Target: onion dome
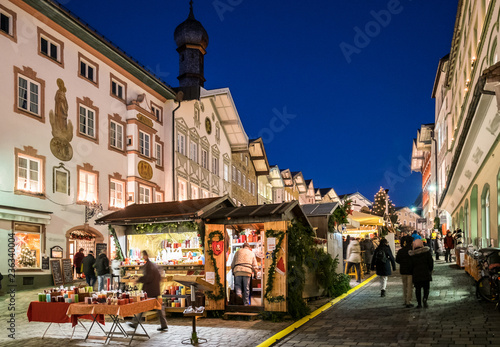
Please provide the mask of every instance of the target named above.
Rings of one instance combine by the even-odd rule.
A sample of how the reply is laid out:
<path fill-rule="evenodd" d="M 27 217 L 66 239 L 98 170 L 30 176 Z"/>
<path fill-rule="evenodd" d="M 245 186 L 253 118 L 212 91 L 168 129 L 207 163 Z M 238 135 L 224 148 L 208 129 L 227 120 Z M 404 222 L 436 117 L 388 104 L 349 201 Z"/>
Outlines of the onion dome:
<path fill-rule="evenodd" d="M 208 45 L 208 35 L 206 31 L 202 25 L 199 21 L 195 19 L 193 11 L 193 3 L 194 2 L 190 1 L 190 12 L 188 17 L 185 21 L 178 25 L 174 32 L 174 38 L 178 48 L 186 44 L 199 45 L 205 50 Z"/>

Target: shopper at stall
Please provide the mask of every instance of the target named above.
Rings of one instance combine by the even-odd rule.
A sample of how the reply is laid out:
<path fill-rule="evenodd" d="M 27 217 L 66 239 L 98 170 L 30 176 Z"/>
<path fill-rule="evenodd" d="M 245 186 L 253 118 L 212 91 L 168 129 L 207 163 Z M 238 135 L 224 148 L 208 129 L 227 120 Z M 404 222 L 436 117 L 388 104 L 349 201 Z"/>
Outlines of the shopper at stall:
<path fill-rule="evenodd" d="M 89 286 L 93 286 L 96 280 L 95 272 L 94 267 L 95 262 L 95 258 L 93 254 L 93 251 L 89 251 L 89 253 L 82 261 L 83 268 L 83 272 L 86 278 L 86 281 Z"/>
<path fill-rule="evenodd" d="M 347 251 L 347 260 L 346 258 L 347 264 L 346 273 L 349 274 L 351 268 L 354 266 L 356 270 L 357 280 L 358 283 L 361 283 L 361 263 L 362 259 L 361 254 L 361 248 L 359 243 L 357 239 L 353 239 L 348 246 Z"/>
<path fill-rule="evenodd" d="M 234 286 L 235 292 L 238 297 L 243 297 L 243 302 L 245 306 L 249 306 L 250 288 L 250 284 L 252 272 L 257 277 L 258 266 L 255 254 L 253 252 L 249 243 L 245 242 L 242 248 L 235 253 L 231 266 L 232 271 L 234 275 Z"/>
<path fill-rule="evenodd" d="M 412 246 L 413 238 L 410 236 L 404 236 L 401 240 L 401 244 L 402 248 L 398 250 L 396 257 L 396 261 L 400 266 L 400 273 L 402 278 L 403 286 L 403 292 L 404 304 L 406 308 L 410 308 L 414 306 L 411 304 L 412 296 L 412 283 L 411 262 L 411 258 L 408 252 L 412 250 Z"/>
<path fill-rule="evenodd" d="M 391 265 L 394 272 L 396 269 L 395 260 L 387 240 L 384 238 L 382 238 L 379 245 L 376 249 L 374 253 L 373 258 L 371 262 L 371 270 L 376 270 L 376 274 L 380 277 L 381 291 L 381 297 L 385 297 L 385 295 L 388 277 L 392 274 L 391 269 Z"/>
<path fill-rule="evenodd" d="M 350 235 L 347 235 L 347 236 L 343 238 L 343 265 L 344 269 L 347 262 L 347 249 L 350 243 Z"/>
<path fill-rule="evenodd" d="M 414 285 L 417 302 L 417 308 L 422 308 L 422 288 L 424 293 L 423 298 L 423 305 L 425 309 L 429 306 L 427 302 L 429 295 L 430 285 L 430 281 L 432 281 L 433 261 L 429 247 L 424 247 L 422 240 L 415 240 L 413 243 L 413 250 L 408 252 L 411 258 L 410 267 L 412 275 L 412 280 Z"/>
<path fill-rule="evenodd" d="M 109 275 L 110 268 L 109 267 L 109 260 L 106 255 L 106 250 L 102 249 L 95 262 L 95 267 L 97 274 L 98 287 L 98 291 L 103 291 L 104 289 L 104 283 L 106 279 L 106 276 Z"/>
<path fill-rule="evenodd" d="M 160 288 L 161 275 L 156 264 L 152 263 L 149 259 L 147 251 L 143 249 L 142 256 L 145 261 L 143 268 L 143 276 L 139 277 L 136 282 L 143 283 L 142 290 L 147 293 L 148 298 L 156 298 L 161 295 Z M 163 309 L 156 310 L 159 316 L 161 326 L 156 330 L 160 331 L 164 331 L 168 329 L 166 317 Z M 132 323 L 128 325 L 135 329 L 141 320 L 143 312 L 137 315 L 137 320 Z"/>
<path fill-rule="evenodd" d="M 73 262 L 73 266 L 75 267 L 76 277 L 78 279 L 79 279 L 83 276 L 81 276 L 82 272 L 82 262 L 85 256 L 83 252 L 85 250 L 82 248 L 80 248 L 78 252 L 74 255 Z"/>
<path fill-rule="evenodd" d="M 366 274 L 370 274 L 370 266 L 374 251 L 375 251 L 375 247 L 372 240 L 371 241 L 369 234 L 365 235 L 365 239 L 360 243 L 361 249 L 363 253 L 363 260 L 365 264 L 366 268 Z"/>
<path fill-rule="evenodd" d="M 448 230 L 447 233 L 446 237 L 444 239 L 445 256 L 445 260 L 447 263 L 452 261 L 451 251 L 454 249 L 454 240 L 452 236 L 452 234 L 450 230 Z"/>

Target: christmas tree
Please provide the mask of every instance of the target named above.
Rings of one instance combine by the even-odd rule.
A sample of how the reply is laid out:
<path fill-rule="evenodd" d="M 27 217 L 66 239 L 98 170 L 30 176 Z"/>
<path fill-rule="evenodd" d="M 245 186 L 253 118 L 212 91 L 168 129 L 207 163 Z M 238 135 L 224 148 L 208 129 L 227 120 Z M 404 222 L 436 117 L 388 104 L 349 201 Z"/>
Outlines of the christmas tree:
<path fill-rule="evenodd" d="M 372 208 L 373 213 L 380 216 L 384 216 L 386 212 L 386 202 L 387 200 L 388 213 L 390 220 L 393 226 L 397 221 L 397 217 L 394 204 L 392 202 L 383 187 L 380 187 L 379 191 L 375 194 L 374 198 L 374 202 Z"/>
<path fill-rule="evenodd" d="M 23 247 L 19 256 L 19 260 L 18 261 L 21 266 L 26 267 L 30 267 L 35 265 L 36 261 L 35 256 L 33 256 L 32 252 L 29 248 L 25 247 L 24 248 Z"/>

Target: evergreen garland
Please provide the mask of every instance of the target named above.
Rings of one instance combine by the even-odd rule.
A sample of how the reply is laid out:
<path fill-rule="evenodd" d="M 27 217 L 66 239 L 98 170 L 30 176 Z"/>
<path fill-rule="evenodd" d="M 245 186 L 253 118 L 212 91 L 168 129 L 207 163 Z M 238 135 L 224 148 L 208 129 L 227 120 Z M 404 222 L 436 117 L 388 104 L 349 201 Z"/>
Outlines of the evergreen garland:
<path fill-rule="evenodd" d="M 285 236 L 285 232 L 281 231 L 275 231 L 271 229 L 266 231 L 266 238 L 273 237 L 278 239 L 276 246 L 272 253 L 272 263 L 269 267 L 268 274 L 268 279 L 267 279 L 265 295 L 264 296 L 269 303 L 272 303 L 285 301 L 285 296 L 281 295 L 274 297 L 271 294 L 273 288 L 275 272 L 276 271 L 277 255 L 280 249 Z"/>
<path fill-rule="evenodd" d="M 115 259 L 118 260 L 123 261 L 125 258 L 123 254 L 121 246 L 118 240 L 118 238 L 114 228 L 110 225 L 108 226 L 109 232 L 113 238 L 115 245 L 116 252 Z"/>
<path fill-rule="evenodd" d="M 136 234 L 145 234 L 165 232 L 173 232 L 182 231 L 178 229 L 184 229 L 192 231 L 198 231 L 199 227 L 197 223 L 189 221 L 184 222 L 164 223 L 149 223 L 139 224 L 135 225 Z"/>
<path fill-rule="evenodd" d="M 219 289 L 219 294 L 215 295 L 213 291 L 207 291 L 206 296 L 210 299 L 217 301 L 225 297 L 224 291 L 225 293 L 224 288 L 221 282 L 221 279 L 219 273 L 219 269 L 217 265 L 212 247 L 212 244 L 214 236 L 218 236 L 220 241 L 224 240 L 223 234 L 219 231 L 214 231 L 209 234 L 208 239 L 208 248 L 207 252 L 209 255 L 214 267 L 215 273 L 215 277 L 216 283 Z"/>

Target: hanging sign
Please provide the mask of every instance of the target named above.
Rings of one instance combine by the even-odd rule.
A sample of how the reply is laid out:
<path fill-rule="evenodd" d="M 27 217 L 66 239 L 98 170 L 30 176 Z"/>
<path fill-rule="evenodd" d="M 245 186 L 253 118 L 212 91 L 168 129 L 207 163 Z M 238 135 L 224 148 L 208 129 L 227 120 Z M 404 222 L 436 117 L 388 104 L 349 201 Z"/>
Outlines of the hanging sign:
<path fill-rule="evenodd" d="M 214 253 L 215 256 L 217 256 L 221 254 L 223 250 L 224 245 L 224 241 L 212 241 L 212 249 Z"/>

